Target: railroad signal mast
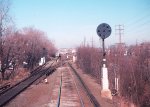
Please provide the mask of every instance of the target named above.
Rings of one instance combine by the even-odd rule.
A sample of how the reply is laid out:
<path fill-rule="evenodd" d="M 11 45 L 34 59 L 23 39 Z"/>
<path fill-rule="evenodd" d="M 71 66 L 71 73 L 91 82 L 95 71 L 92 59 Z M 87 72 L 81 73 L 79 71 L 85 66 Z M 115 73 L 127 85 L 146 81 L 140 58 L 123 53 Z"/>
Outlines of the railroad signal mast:
<path fill-rule="evenodd" d="M 101 77 L 102 83 L 102 88 L 101 93 L 102 97 L 104 97 L 112 99 L 111 92 L 109 88 L 108 74 L 108 70 L 106 66 L 106 60 L 105 55 L 106 57 L 105 46 L 105 39 L 110 36 L 111 32 L 112 31 L 110 26 L 108 24 L 104 23 L 100 24 L 97 28 L 97 33 L 100 38 L 102 38 L 102 42 L 103 52 L 103 63 L 101 71 L 102 73 L 102 79 Z"/>

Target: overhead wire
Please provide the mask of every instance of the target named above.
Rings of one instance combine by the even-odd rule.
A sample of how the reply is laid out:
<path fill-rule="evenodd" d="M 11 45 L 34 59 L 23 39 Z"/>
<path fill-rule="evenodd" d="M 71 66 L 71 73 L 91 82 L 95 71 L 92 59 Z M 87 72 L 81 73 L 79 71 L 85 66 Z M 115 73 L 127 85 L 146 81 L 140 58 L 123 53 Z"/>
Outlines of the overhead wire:
<path fill-rule="evenodd" d="M 148 11 L 150 8 L 150 7 L 148 7 L 142 12 L 144 13 L 138 13 L 136 17 L 135 15 L 133 18 L 135 20 L 131 21 L 130 21 L 125 24 L 126 29 L 125 33 L 126 31 L 126 35 L 135 35 L 139 36 L 144 35 L 148 35 L 149 30 L 148 30 L 150 26 L 150 12 Z M 140 18 L 139 15 L 139 14 L 141 14 Z"/>

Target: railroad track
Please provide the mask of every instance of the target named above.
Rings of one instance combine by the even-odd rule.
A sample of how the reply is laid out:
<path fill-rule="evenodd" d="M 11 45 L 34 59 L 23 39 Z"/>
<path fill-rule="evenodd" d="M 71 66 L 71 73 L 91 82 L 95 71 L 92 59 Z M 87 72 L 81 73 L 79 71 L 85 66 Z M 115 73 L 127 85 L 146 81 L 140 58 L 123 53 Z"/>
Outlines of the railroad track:
<path fill-rule="evenodd" d="M 80 76 L 72 66 L 69 62 L 68 64 L 69 66 L 72 70 L 82 85 L 82 86 L 90 100 L 93 106 L 94 107 L 101 107 L 99 103 L 91 92 L 89 88 L 87 87 L 83 81 Z M 82 107 L 85 107 L 81 97 L 80 98 L 80 102 Z"/>
<path fill-rule="evenodd" d="M 89 106 L 92 107 L 101 107 L 99 103 L 89 89 L 85 84 L 78 73 L 76 71 L 69 62 L 68 64 L 69 68 L 63 68 L 64 71 L 61 71 L 60 78 L 59 82 L 57 87 L 59 87 L 58 92 L 58 94 L 53 94 L 56 95 L 57 95 L 57 99 L 55 100 L 54 99 L 52 100 L 57 102 L 56 105 L 56 107 L 65 106 L 69 107 L 69 105 L 66 105 L 66 103 L 71 104 L 69 103 L 74 103 L 74 107 L 76 106 L 85 107 Z M 68 87 L 72 87 L 72 89 L 68 90 Z M 68 95 L 64 96 L 66 92 L 68 93 L 66 94 Z M 68 69 L 68 71 L 65 70 Z M 72 102 L 69 102 L 70 100 Z M 64 103 L 62 102 L 65 102 L 65 104 Z M 55 90 L 54 92 L 56 92 Z M 67 101 L 68 99 L 69 101 Z M 54 106 L 53 104 L 52 106 Z M 73 107 L 73 105 L 71 106 Z"/>
<path fill-rule="evenodd" d="M 60 105 L 61 94 L 62 86 L 62 71 L 61 73 L 60 84 L 59 88 L 59 92 L 57 102 L 57 107 L 61 106 Z"/>
<path fill-rule="evenodd" d="M 52 67 L 52 66 L 55 61 L 49 66 L 50 67 L 44 68 L 47 64 L 44 65 L 37 68 L 33 71 L 32 71 L 31 75 L 20 82 L 9 88 L 1 93 L 0 98 L 0 107 L 5 105 L 6 104 L 20 93 L 26 89 L 27 88 L 38 79 L 44 75 L 48 75 L 56 69 L 56 67 L 57 67 L 61 64 L 56 65 Z"/>
<path fill-rule="evenodd" d="M 12 85 L 9 83 L 7 83 L 3 85 L 0 87 L 0 95 Z"/>
<path fill-rule="evenodd" d="M 46 66 L 46 62 L 44 65 L 39 66 L 30 72 L 32 74 L 30 76 L 20 81 L 14 85 L 12 86 L 10 83 L 5 85 L 1 87 L 0 96 L 12 88 L 24 81 L 28 78 L 29 78 L 37 73 L 39 72 L 37 71 L 39 71 Z"/>

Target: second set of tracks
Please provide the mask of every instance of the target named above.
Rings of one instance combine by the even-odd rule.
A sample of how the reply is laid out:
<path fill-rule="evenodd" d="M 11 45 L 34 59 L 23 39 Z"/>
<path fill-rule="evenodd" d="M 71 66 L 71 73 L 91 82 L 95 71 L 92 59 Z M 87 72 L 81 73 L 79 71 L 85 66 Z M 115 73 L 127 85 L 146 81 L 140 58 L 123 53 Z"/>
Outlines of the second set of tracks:
<path fill-rule="evenodd" d="M 30 76 L 29 76 L 23 80 L 19 82 L 11 87 L 7 89 L 2 92 L 1 91 L 0 98 L 0 107 L 4 106 L 6 104 L 20 93 L 26 89 L 27 88 L 38 79 L 45 75 L 48 75 L 52 73 L 50 72 L 52 72 L 60 65 L 58 64 L 53 65 L 55 64 L 53 63 L 57 61 L 53 60 L 51 64 L 47 63 L 43 65 L 38 67 L 34 70 L 31 72 Z"/>

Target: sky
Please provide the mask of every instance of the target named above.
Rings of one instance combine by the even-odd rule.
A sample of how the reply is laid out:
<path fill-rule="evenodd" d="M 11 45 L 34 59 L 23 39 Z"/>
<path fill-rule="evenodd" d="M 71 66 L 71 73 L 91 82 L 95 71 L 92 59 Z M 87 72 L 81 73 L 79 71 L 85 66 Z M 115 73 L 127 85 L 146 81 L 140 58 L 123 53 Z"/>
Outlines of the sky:
<path fill-rule="evenodd" d="M 97 47 L 101 46 L 101 40 L 99 40 L 99 37 L 96 32 L 97 26 L 102 23 L 106 23 L 110 25 L 112 29 L 112 33 L 105 41 L 107 46 L 109 46 L 119 42 L 119 38 L 118 31 L 115 26 L 120 25 L 124 26 L 124 30 L 121 31 L 122 35 L 122 41 L 128 45 L 144 42 L 150 41 L 150 0 L 12 0 L 11 11 L 16 27 L 19 29 L 26 27 L 33 27 L 43 31 L 46 33 L 49 39 L 53 40 L 57 48 L 74 48 L 80 46 L 85 40 L 85 43 L 91 45 L 93 40 L 93 46 Z"/>

